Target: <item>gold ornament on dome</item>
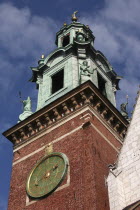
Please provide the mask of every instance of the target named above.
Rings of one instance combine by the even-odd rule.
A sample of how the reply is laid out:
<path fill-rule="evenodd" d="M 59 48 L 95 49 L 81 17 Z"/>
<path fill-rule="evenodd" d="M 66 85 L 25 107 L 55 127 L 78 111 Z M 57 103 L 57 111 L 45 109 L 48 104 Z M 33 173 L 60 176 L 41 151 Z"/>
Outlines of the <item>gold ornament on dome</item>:
<path fill-rule="evenodd" d="M 79 11 L 74 11 L 72 15 L 72 18 L 71 18 L 73 22 L 75 22 L 79 19 L 76 17 L 76 15 L 78 12 Z"/>

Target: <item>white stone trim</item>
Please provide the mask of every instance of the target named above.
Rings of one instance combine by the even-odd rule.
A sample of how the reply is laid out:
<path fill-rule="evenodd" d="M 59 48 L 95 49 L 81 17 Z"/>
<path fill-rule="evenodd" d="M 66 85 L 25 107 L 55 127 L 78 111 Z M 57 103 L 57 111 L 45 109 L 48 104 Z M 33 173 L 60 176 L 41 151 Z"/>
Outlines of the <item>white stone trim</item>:
<path fill-rule="evenodd" d="M 45 149 L 46 145 L 43 146 L 37 150 L 36 150 L 28 155 L 27 155 L 22 158 L 18 160 L 13 163 L 13 166 L 28 158 L 37 153 Z M 61 140 L 67 136 L 81 129 L 83 127 L 81 126 L 78 127 L 72 131 L 58 138 L 51 142 L 53 144 Z M 97 129 L 91 122 L 91 125 L 104 139 L 108 142 L 110 146 L 114 148 L 116 152 L 117 151 L 119 154 L 119 150 L 104 136 L 99 130 L 100 129 Z"/>
<path fill-rule="evenodd" d="M 106 142 L 108 142 L 111 147 L 115 149 L 114 150 L 118 152 L 119 154 L 119 150 L 106 138 L 102 133 L 102 131 L 101 133 L 99 129 L 96 128 L 98 127 L 94 126 L 91 122 L 91 126 L 103 137 Z"/>
<path fill-rule="evenodd" d="M 40 148 L 36 150 L 28 155 L 27 155 L 22 158 L 18 160 L 13 163 L 13 166 L 26 159 L 39 152 L 45 149 L 46 145 L 45 145 Z M 77 131 L 78 130 L 79 130 L 83 127 L 81 126 L 78 127 L 72 131 L 58 138 L 51 142 L 48 142 L 53 144 L 61 140 L 71 134 Z"/>
<path fill-rule="evenodd" d="M 89 110 L 91 111 L 93 115 L 95 115 L 100 122 L 107 128 L 107 131 L 108 129 L 110 133 L 122 144 L 121 138 L 118 137 L 113 130 L 113 129 L 110 128 L 108 124 L 107 126 L 107 123 L 104 122 L 103 119 L 100 118 L 94 110 L 93 112 L 93 109 L 88 105 L 85 106 L 87 107 L 83 107 L 85 108 L 79 111 L 79 108 L 78 110 L 74 115 L 72 112 L 71 116 L 69 115 L 68 117 L 57 122 L 56 123 L 53 127 L 51 127 L 45 131 L 43 129 L 42 133 L 41 133 L 38 135 L 34 137 L 31 140 L 20 146 L 13 150 L 15 151 L 12 152 L 15 152 L 19 150 L 29 144 L 41 137 L 48 133 L 64 124 L 70 120 L 76 117 L 84 112 Z M 88 115 L 92 117 L 91 114 L 87 113 L 86 115 Z M 85 116 L 83 116 L 79 119 L 81 119 Z"/>
<path fill-rule="evenodd" d="M 110 210 L 121 210 L 131 205 L 140 200 L 140 117 L 139 119 L 140 113 L 140 95 L 137 100 L 137 103 L 135 107 L 131 122 L 126 135 L 123 146 L 120 152 L 117 162 L 117 168 L 109 173 L 107 180 L 108 184 L 108 192 L 109 196 Z M 133 205 L 132 209 L 135 208 Z"/>
<path fill-rule="evenodd" d="M 84 117 L 88 116 L 92 117 L 92 115 L 88 113 L 79 118 L 81 119 L 86 118 Z"/>

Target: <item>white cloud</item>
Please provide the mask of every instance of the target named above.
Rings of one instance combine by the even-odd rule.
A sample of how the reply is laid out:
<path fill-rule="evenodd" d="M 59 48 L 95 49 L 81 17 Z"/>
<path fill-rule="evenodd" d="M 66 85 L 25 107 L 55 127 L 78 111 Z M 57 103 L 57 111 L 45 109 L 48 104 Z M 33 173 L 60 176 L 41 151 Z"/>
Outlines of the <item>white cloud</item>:
<path fill-rule="evenodd" d="M 31 66 L 36 66 L 41 54 L 47 55 L 55 46 L 55 33 L 57 29 L 57 22 L 47 16 L 43 18 L 39 16 L 33 15 L 28 8 L 22 8 L 20 9 L 9 3 L 1 3 L 0 6 L 0 54 L 0 74 L 1 72 L 0 81 L 0 96 L 2 100 L 0 113 L 1 117 L 1 121 L 5 119 L 5 114 L 9 115 L 9 119 L 13 119 L 16 118 L 15 123 L 18 119 L 18 112 L 20 115 L 21 109 L 21 105 L 19 102 L 18 92 L 22 90 L 23 98 L 25 98 L 32 95 L 33 90 L 36 87 L 28 82 L 31 76 L 31 70 L 28 68 Z M 12 104 L 11 101 L 11 95 L 12 97 Z"/>
<path fill-rule="evenodd" d="M 0 89 L 3 91 L 0 91 L 0 96 L 5 98 L 5 100 L 8 100 L 8 97 L 11 91 L 14 91 L 15 86 L 16 82 L 20 80 L 22 85 L 23 76 L 24 74 L 24 79 L 27 75 L 27 80 L 30 79 L 31 73 L 28 66 L 37 65 L 37 61 L 33 65 L 33 60 L 37 59 L 42 54 L 46 54 L 54 48 L 55 33 L 57 26 L 57 22 L 48 17 L 44 18 L 38 16 L 32 15 L 29 9 L 25 8 L 19 9 L 9 3 L 0 4 L 0 47 L 1 45 L 0 52 L 1 56 L 0 57 L 0 70 L 1 74 L 0 81 Z M 19 88 L 15 91 L 19 91 L 21 87 L 17 87 Z"/>
<path fill-rule="evenodd" d="M 50 17 L 42 18 L 38 16 L 33 16 L 28 8 L 19 9 L 10 4 L 1 4 L 0 7 L 0 41 L 1 45 L 8 54 L 12 57 L 29 56 L 35 56 L 42 49 L 42 53 L 46 53 L 46 51 L 51 49 L 53 45 L 54 41 L 53 39 L 55 33 L 54 32 L 57 27 L 56 22 L 55 20 L 55 23 L 52 19 L 48 18 Z"/>
<path fill-rule="evenodd" d="M 140 20 L 140 12 L 139 14 L 140 8 L 140 1 L 138 0 L 116 0 L 106 0 L 106 7 L 104 11 L 103 10 L 103 14 L 106 18 L 107 17 L 113 21 L 120 21 L 122 23 L 128 24 L 130 28 L 130 26 L 131 24 L 136 27 L 140 26 L 140 22 L 137 20 Z"/>
<path fill-rule="evenodd" d="M 85 18 L 81 18 L 80 21 L 89 24 L 96 38 L 95 41 L 95 47 L 103 52 L 115 68 L 117 73 L 125 78 L 127 78 L 121 82 L 120 100 L 119 98 L 120 103 L 126 94 L 133 96 L 132 95 L 137 92 L 139 77 L 140 61 L 139 63 L 140 47 L 140 42 L 138 28 L 140 25 L 140 12 L 139 14 L 140 6 L 139 0 L 134 0 L 133 2 L 130 0 L 105 0 L 105 7 L 103 8 L 95 14 L 84 14 Z M 55 32 L 58 27 L 57 22 L 48 17 L 44 18 L 38 16 L 32 15 L 30 10 L 26 8 L 19 9 L 11 4 L 5 4 L 0 4 L 0 35 L 1 55 L 0 59 L 1 67 L 1 71 L 0 86 L 3 91 L 0 95 L 8 94 L 9 88 L 11 92 L 17 80 L 20 80 L 24 75 L 24 79 L 29 74 L 28 66 L 32 65 L 33 58 L 36 58 L 43 53 L 47 55 L 50 50 L 54 48 Z M 131 91 L 125 87 L 129 84 Z M 133 103 L 131 99 L 131 104 Z"/>
<path fill-rule="evenodd" d="M 140 4 L 139 0 L 106 0 L 105 3 L 105 7 L 96 13 L 95 15 L 91 14 L 85 14 L 85 16 L 82 20 L 85 24 L 89 24 L 96 38 L 95 41 L 95 48 L 101 50 L 113 65 L 116 69 L 116 72 L 125 78 L 120 82 L 121 90 L 118 94 L 117 98 L 120 104 L 125 100 L 125 95 L 130 95 L 130 99 L 131 110 L 134 102 L 140 81 L 140 73 L 139 75 L 140 67 L 139 57 L 140 55 L 140 40 L 139 35 L 140 35 L 139 31 L 140 23 Z"/>

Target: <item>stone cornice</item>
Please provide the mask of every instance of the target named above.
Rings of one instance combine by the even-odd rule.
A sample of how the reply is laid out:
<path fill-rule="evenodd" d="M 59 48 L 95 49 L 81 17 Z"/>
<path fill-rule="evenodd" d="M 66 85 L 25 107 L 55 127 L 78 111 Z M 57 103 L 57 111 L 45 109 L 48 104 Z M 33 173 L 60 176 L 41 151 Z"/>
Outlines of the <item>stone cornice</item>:
<path fill-rule="evenodd" d="M 60 98 L 55 101 L 44 107 L 27 118 L 23 121 L 17 124 L 9 129 L 2 134 L 13 143 L 16 148 L 17 146 L 23 144 L 25 140 L 27 141 L 32 137 L 43 131 L 43 129 L 46 129 L 60 120 L 65 117 L 81 108 L 81 107 L 89 104 L 106 122 L 116 133 L 123 140 L 124 137 L 127 129 L 128 123 L 123 117 L 120 113 L 110 102 L 107 98 L 100 93 L 98 89 L 91 81 L 87 81 Z"/>

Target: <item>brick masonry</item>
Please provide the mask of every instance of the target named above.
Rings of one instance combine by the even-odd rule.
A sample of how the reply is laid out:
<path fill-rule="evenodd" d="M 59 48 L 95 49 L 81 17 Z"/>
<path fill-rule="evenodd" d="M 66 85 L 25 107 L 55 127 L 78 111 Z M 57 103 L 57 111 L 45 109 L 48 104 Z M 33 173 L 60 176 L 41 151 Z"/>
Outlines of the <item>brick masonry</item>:
<path fill-rule="evenodd" d="M 108 177 L 109 198 L 110 200 L 110 209 L 113 210 L 120 210 L 126 207 L 134 204 L 135 207 L 135 203 L 139 202 L 139 205 L 135 208 L 125 208 L 128 209 L 140 209 L 140 156 L 140 117 L 139 119 L 140 113 L 140 97 L 138 97 L 137 104 L 136 104 L 132 119 L 129 128 L 120 154 L 118 160 L 117 168 L 115 170 L 111 171 Z"/>
<path fill-rule="evenodd" d="M 25 209 L 30 210 L 32 209 L 49 210 L 85 209 L 84 210 L 100 209 L 109 210 L 108 191 L 106 184 L 106 177 L 108 176 L 109 170 L 108 165 L 115 162 L 120 148 L 122 144 L 118 139 L 118 136 L 111 132 L 111 129 L 103 124 L 102 120 L 99 120 L 90 109 L 84 110 L 78 113 L 79 114 L 68 117 L 65 122 L 57 123 L 50 128 L 43 131 L 42 135 L 34 137 L 30 143 L 23 145 L 15 150 L 14 154 L 13 167 L 11 181 L 11 189 L 9 199 L 9 203 L 8 210 L 21 210 Z M 70 183 L 68 187 L 63 187 L 58 191 L 53 192 L 52 194 L 29 205 L 27 205 L 26 198 L 26 191 L 25 189 L 27 177 L 34 164 L 44 155 L 44 148 L 49 142 L 53 142 L 54 150 L 56 152 L 61 152 L 66 154 L 69 160 L 70 176 Z M 67 180 L 64 180 L 61 186 L 66 184 Z M 64 179 L 68 179 L 68 175 L 67 177 Z"/>

